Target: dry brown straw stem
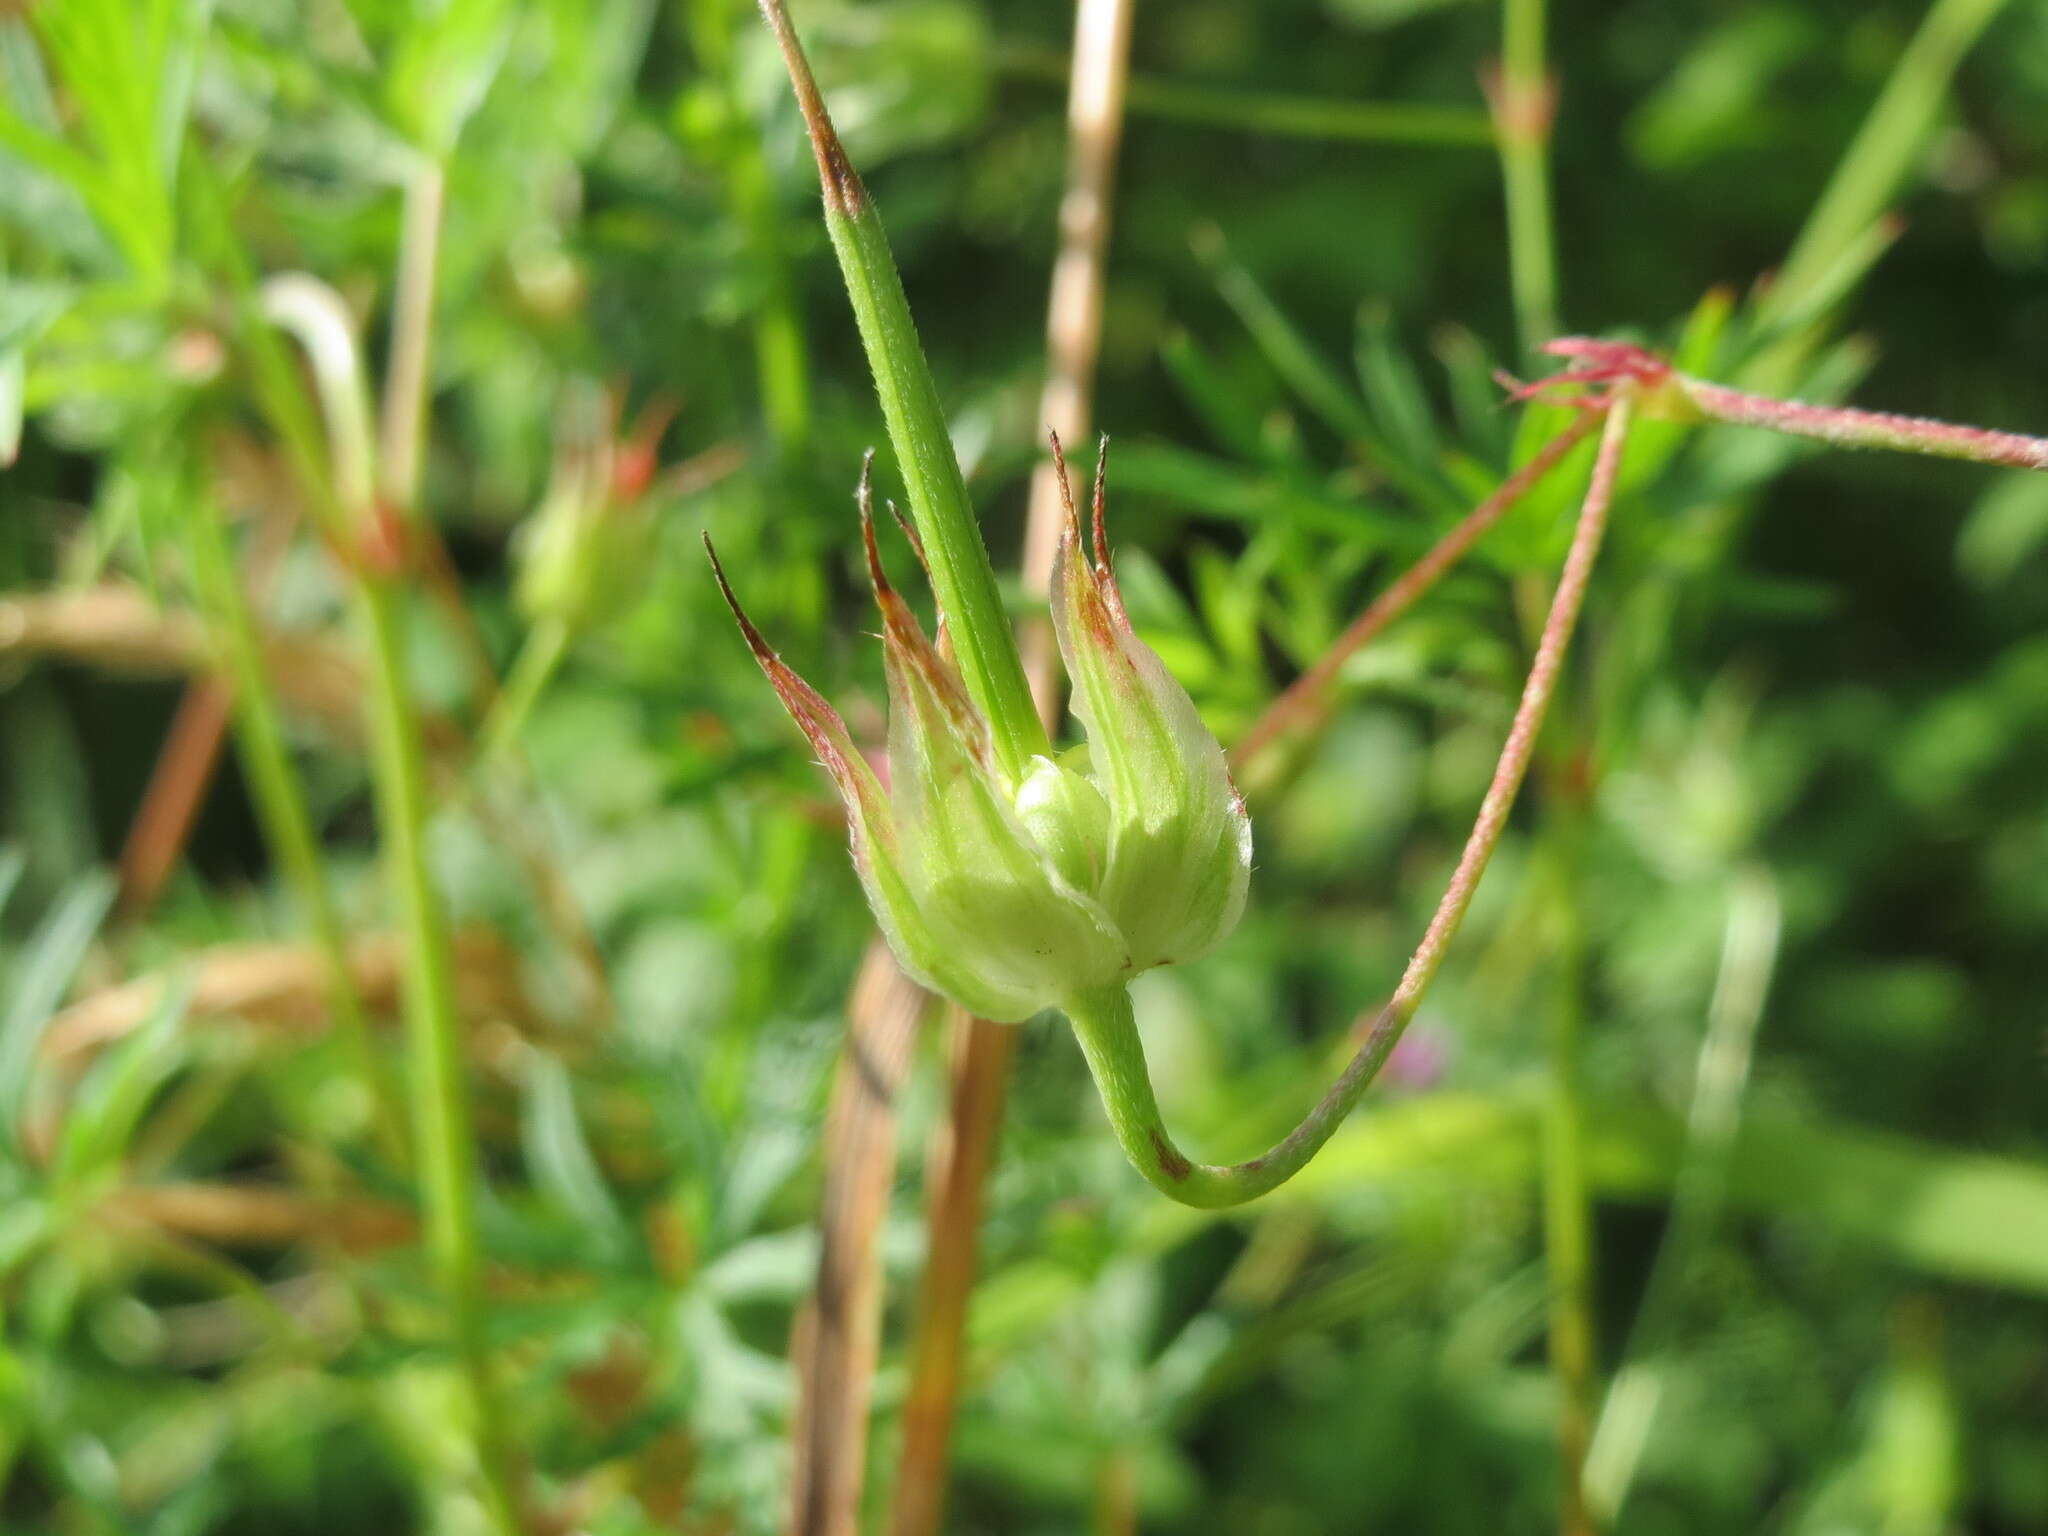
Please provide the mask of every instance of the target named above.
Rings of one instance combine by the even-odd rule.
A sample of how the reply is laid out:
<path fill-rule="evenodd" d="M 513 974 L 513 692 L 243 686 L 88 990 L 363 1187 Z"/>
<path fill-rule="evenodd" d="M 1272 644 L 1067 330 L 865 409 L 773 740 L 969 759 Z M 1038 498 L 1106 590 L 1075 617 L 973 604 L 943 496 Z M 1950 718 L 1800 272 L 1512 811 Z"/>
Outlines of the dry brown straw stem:
<path fill-rule="evenodd" d="M 113 675 L 152 678 L 211 674 L 215 661 L 201 619 L 189 610 L 160 607 L 144 590 L 120 581 L 75 590 L 15 593 L 0 597 L 0 667 L 12 661 L 49 657 L 89 666 Z M 352 730 L 363 686 L 359 669 L 346 651 L 319 636 L 266 636 L 267 659 L 284 703 L 319 718 L 324 726 L 344 736 Z"/>
<path fill-rule="evenodd" d="M 891 1519 L 893 1536 L 933 1536 L 939 1529 L 946 1489 L 947 1458 L 960 1390 L 965 1316 L 974 1281 L 983 1188 L 1001 1121 L 1017 1031 L 951 1010 L 948 1116 L 928 1156 L 927 1261 L 918 1296 L 912 1365 Z M 1060 438 L 1079 444 L 1088 434 L 1100 343 L 1115 167 L 1122 133 L 1133 0 L 1078 0 L 1070 82 L 1066 186 L 1059 212 L 1060 243 L 1048 305 L 1048 366 L 1040 416 Z M 1035 473 L 1027 517 L 1021 577 L 1028 593 L 1046 594 L 1063 510 L 1055 470 L 1048 460 Z M 1049 623 L 1039 621 L 1023 637 L 1023 662 L 1041 717 L 1052 723 L 1059 709 L 1056 656 Z"/>
<path fill-rule="evenodd" d="M 848 1033 L 835 1074 L 824 1134 L 825 1180 L 820 1213 L 820 1247 L 813 1291 L 797 1318 L 791 1351 L 799 1389 L 793 1428 L 792 1529 L 800 1534 L 856 1532 L 866 1458 L 867 1421 L 879 1340 L 882 1282 L 878 1240 L 895 1174 L 895 1101 L 907 1070 L 912 1040 L 931 999 L 900 972 L 886 943 L 877 935 L 867 949 L 848 1003 Z"/>
<path fill-rule="evenodd" d="M 183 1009 L 190 1020 L 236 1017 L 294 1032 L 317 1033 L 331 1025 L 331 1012 L 324 997 L 320 955 L 310 943 L 289 942 L 223 945 L 199 951 L 171 970 L 150 973 L 88 994 L 52 1017 L 40 1045 L 44 1059 L 61 1063 L 90 1054 L 142 1028 L 161 1007 L 166 993 L 181 981 L 190 988 Z M 463 1015 L 476 1023 L 502 1019 L 525 1027 L 536 1023 L 533 1010 L 515 981 L 516 957 L 504 939 L 488 929 L 464 929 L 455 939 L 457 983 Z M 398 1004 L 400 941 L 394 934 L 356 936 L 347 949 L 351 980 L 374 1016 L 388 1016 Z"/>
<path fill-rule="evenodd" d="M 127 917 L 137 917 L 151 908 L 177 865 L 214 778 L 229 723 L 233 695 L 228 685 L 218 677 L 202 677 L 189 681 L 164 736 L 151 776 L 131 821 L 118 861 L 119 909 Z"/>

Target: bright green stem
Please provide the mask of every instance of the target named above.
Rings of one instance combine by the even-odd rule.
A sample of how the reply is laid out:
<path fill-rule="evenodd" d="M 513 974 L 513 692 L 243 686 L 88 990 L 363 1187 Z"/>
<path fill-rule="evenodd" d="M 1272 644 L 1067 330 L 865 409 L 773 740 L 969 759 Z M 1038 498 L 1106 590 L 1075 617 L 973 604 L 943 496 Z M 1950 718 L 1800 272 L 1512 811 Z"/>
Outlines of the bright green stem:
<path fill-rule="evenodd" d="M 218 506 L 209 495 L 194 496 L 185 525 L 196 581 L 211 615 L 222 662 L 232 681 L 237 745 L 267 842 L 311 930 L 322 963 L 329 1003 L 340 1036 L 370 1096 L 373 1122 L 387 1156 L 403 1167 L 405 1144 L 394 1086 L 380 1064 L 348 963 L 342 929 L 329 892 L 321 851 L 300 780 L 292 765 L 254 615 L 236 570 Z"/>
<path fill-rule="evenodd" d="M 566 653 L 571 637 L 570 626 L 558 617 L 540 620 L 528 634 L 480 732 L 477 760 L 487 764 L 500 760 L 520 736 L 533 709 Z"/>
<path fill-rule="evenodd" d="M 1885 211 L 1924 145 L 1960 60 L 2002 8 L 2006 0 L 1936 0 L 1893 70 L 1885 87 L 1813 209 L 1758 313 L 1766 325 L 1803 301 Z"/>
<path fill-rule="evenodd" d="M 1400 982 L 1341 1075 L 1299 1125 L 1261 1156 L 1233 1165 L 1196 1164 L 1178 1149 L 1163 1125 L 1126 989 L 1116 988 L 1072 998 L 1065 1007 L 1118 1141 L 1135 1168 L 1158 1190 L 1181 1203 L 1206 1209 L 1239 1205 L 1271 1190 L 1298 1172 L 1333 1134 L 1380 1070 L 1422 1001 L 1469 907 L 1529 766 L 1580 612 L 1604 534 L 1632 411 L 1626 391 L 1613 396 L 1588 490 L 1515 714 L 1489 787 L 1444 895 Z"/>
<path fill-rule="evenodd" d="M 456 1347 L 472 1403 L 484 1501 L 498 1536 L 518 1536 L 522 1530 L 486 1347 L 470 1116 L 447 922 L 428 867 L 426 773 L 417 717 L 407 688 L 401 578 L 356 565 L 351 571 L 371 651 L 372 776 L 378 823 L 406 936 L 405 1007 L 411 1064 L 408 1077 L 431 1255 L 450 1308 Z M 363 387 L 352 338 L 318 318 L 322 302 L 307 279 L 279 305 L 275 281 L 263 296 L 266 309 L 305 344 L 326 418 L 317 416 L 278 333 L 258 321 L 256 284 L 209 172 L 196 171 L 204 226 L 247 314 L 245 336 L 259 400 L 325 530 L 341 549 L 353 549 L 374 517 L 372 452 L 356 405 Z"/>
<path fill-rule="evenodd" d="M 430 1257 L 449 1305 L 457 1353 L 470 1392 L 484 1492 L 494 1530 L 509 1536 L 520 1530 L 486 1336 L 471 1109 L 446 913 L 433 883 L 426 847 L 428 812 L 425 759 L 403 665 L 406 652 L 402 592 L 391 580 L 366 576 L 357 586 L 361 615 L 372 642 L 373 777 L 379 820 L 406 940 L 405 1008 L 415 1140 L 421 1169 Z"/>
<path fill-rule="evenodd" d="M 827 208 L 827 226 L 843 272 L 886 421 L 931 570 L 932 583 L 970 693 L 990 721 L 998 757 L 1014 777 L 1030 757 L 1047 751 L 1047 739 L 1036 715 L 1009 619 L 1004 611 L 992 566 L 979 532 L 937 395 L 878 216 L 864 196 L 853 214 Z"/>
<path fill-rule="evenodd" d="M 1512 290 L 1520 343 L 1530 353 L 1557 333 L 1557 285 L 1549 167 L 1555 92 L 1545 60 L 1545 0 L 1503 0 L 1503 52 L 1492 95 L 1497 140 L 1502 164 Z"/>
<path fill-rule="evenodd" d="M 761 8 L 778 39 L 804 116 L 820 171 L 827 230 L 837 256 L 931 573 L 932 584 L 967 688 L 989 724 L 998 764 L 1014 781 L 1032 756 L 1049 752 L 1048 737 L 1037 715 L 1013 631 L 973 512 L 938 397 L 879 215 L 839 142 L 781 0 L 761 0 Z"/>
<path fill-rule="evenodd" d="M 1404 1006 L 1391 1003 L 1376 1022 L 1367 1041 L 1326 1096 L 1295 1129 L 1263 1155 L 1235 1165 L 1197 1164 L 1182 1154 L 1164 1129 L 1127 990 L 1118 988 L 1070 1000 L 1066 1010 L 1119 1143 L 1135 1169 L 1160 1192 L 1183 1204 L 1200 1208 L 1224 1208 L 1249 1202 L 1287 1181 L 1313 1157 L 1355 1105 L 1392 1050 L 1420 998 Z"/>

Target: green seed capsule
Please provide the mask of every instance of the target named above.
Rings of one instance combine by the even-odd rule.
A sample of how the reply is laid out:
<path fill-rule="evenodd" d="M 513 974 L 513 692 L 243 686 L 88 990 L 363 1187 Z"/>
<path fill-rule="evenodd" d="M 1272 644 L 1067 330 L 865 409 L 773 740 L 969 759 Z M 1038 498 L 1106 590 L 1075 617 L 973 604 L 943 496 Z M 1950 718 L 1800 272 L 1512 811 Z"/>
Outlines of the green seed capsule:
<path fill-rule="evenodd" d="M 907 974 L 985 1018 L 1012 1023 L 1081 995 L 1123 985 L 1140 970 L 1202 954 L 1231 931 L 1244 903 L 1250 860 L 1250 827 L 1216 741 L 1201 725 L 1190 699 L 1127 623 L 1101 543 L 1098 475 L 1096 560 L 1083 559 L 1072 501 L 1054 580 L 1054 620 L 1090 745 L 1059 757 L 1033 756 L 1014 780 L 995 761 L 989 724 L 973 703 L 949 654 L 928 639 L 881 569 L 864 471 L 860 494 L 870 573 L 882 615 L 890 707 L 887 790 L 854 747 L 841 718 L 770 650 L 734 602 L 734 611 L 758 660 L 831 774 L 847 808 L 854 861 L 879 924 Z"/>

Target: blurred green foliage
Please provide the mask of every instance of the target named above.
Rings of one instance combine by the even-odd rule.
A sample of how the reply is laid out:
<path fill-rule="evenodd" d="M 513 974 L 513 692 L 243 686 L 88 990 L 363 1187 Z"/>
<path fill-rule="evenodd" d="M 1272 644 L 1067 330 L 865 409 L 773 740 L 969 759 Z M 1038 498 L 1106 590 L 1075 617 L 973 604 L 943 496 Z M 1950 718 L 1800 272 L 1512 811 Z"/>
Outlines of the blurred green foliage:
<path fill-rule="evenodd" d="M 107 870 L 126 835 L 189 661 L 34 647 L 18 605 L 120 583 L 178 616 L 193 606 L 178 532 L 204 465 L 256 546 L 293 504 L 256 410 L 234 273 L 315 272 L 351 301 L 382 367 L 404 184 L 424 158 L 447 170 L 424 493 L 486 651 L 502 673 L 522 643 L 511 550 L 608 387 L 628 410 L 675 400 L 629 573 L 584 612 L 524 731 L 526 770 L 446 768 L 433 848 L 466 948 L 493 1315 L 518 1444 L 543 1504 L 592 1534 L 778 1529 L 787 1474 L 789 1324 L 814 1264 L 821 1105 L 867 920 L 817 779 L 722 613 L 695 544 L 709 527 L 764 630 L 869 735 L 881 719 L 879 647 L 867 644 L 850 496 L 861 450 L 881 437 L 781 69 L 741 0 L 47 0 L 0 16 L 0 447 L 17 447 L 0 520 L 0 1477 L 6 1531 L 164 1536 L 477 1530 L 439 1304 L 344 1049 L 324 1034 L 221 1003 L 209 965 L 301 932 L 226 764 L 164 899 L 140 919 L 113 912 Z M 1917 461 L 1825 456 L 1725 430 L 1641 435 L 1551 747 L 1408 1055 L 1300 1182 L 1227 1220 L 1164 1207 L 1119 1160 L 1065 1032 L 1027 1026 L 986 1225 L 951 1528 L 1026 1533 L 1080 1530 L 1113 1486 L 1161 1533 L 1544 1530 L 1555 1498 L 1535 1132 L 1562 927 L 1577 934 L 1602 1364 L 1651 1400 L 1627 1509 L 1627 1532 L 2018 1533 L 2048 1526 L 2048 1125 L 2041 1010 L 2048 885 L 2048 482 Z M 1137 16 L 1134 105 L 1121 170 L 1098 417 L 1115 436 L 1111 512 L 1132 615 L 1228 741 L 1389 577 L 1559 419 L 1501 409 L 1489 370 L 1514 359 L 1496 163 L 1471 137 L 1498 16 L 1476 0 L 1185 0 Z M 2019 430 L 2048 425 L 2048 11 L 2009 6 L 1970 57 L 1892 196 L 1906 227 L 1877 264 L 1774 333 L 1747 295 L 1784 254 L 1922 15 L 1916 0 L 1636 0 L 1555 17 L 1562 96 L 1554 170 L 1564 315 L 1690 353 L 1695 371 Z M 1514 514 L 1455 578 L 1352 666 L 1328 731 L 1248 782 L 1260 855 L 1246 924 L 1216 956 L 1138 988 L 1169 1115 L 1205 1153 L 1241 1156 L 1318 1091 L 1342 1028 L 1399 975 L 1486 781 L 1577 485 L 1569 473 Z M 999 566 L 1018 546 L 1061 169 L 1063 4 L 822 0 L 799 10 L 848 145 L 884 208 Z M 294 738 L 349 931 L 387 931 L 357 729 L 299 708 Z M 885 1494 L 920 1231 L 917 1156 L 944 1105 L 929 1049 L 905 1094 L 874 1463 Z M 301 535 L 254 585 L 279 633 L 336 644 L 343 581 L 320 541 Z M 1395 143 L 1232 122 L 1249 93 L 1455 110 Z M 416 693 L 451 742 L 484 716 L 458 624 L 420 604 Z M 65 999 L 156 976 L 102 1049 L 59 1052 Z M 1701 1129 L 1712 1041 L 1754 1063 L 1724 1087 L 1725 1137 Z"/>

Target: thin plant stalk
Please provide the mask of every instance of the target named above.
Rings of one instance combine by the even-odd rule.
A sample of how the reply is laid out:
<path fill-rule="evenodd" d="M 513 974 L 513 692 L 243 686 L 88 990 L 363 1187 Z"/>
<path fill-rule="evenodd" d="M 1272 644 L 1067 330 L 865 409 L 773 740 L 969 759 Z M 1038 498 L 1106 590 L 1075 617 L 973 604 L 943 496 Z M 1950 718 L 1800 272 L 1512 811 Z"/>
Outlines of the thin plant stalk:
<path fill-rule="evenodd" d="M 1459 522 L 1350 623 L 1326 651 L 1285 690 L 1273 700 L 1231 750 L 1233 767 L 1242 771 L 1285 735 L 1306 729 L 1324 713 L 1333 686 L 1344 665 L 1406 611 L 1469 552 L 1470 548 L 1598 426 L 1599 414 L 1589 411 L 1580 414 Z"/>
<path fill-rule="evenodd" d="M 799 1536 L 855 1536 L 859 1528 L 872 1380 L 879 1349 L 882 1293 L 879 1234 L 888 1209 L 895 1166 L 895 1099 L 905 1077 L 918 1024 L 930 1004 L 929 996 L 903 975 L 883 940 L 871 941 L 848 1002 L 848 1034 L 834 1077 L 824 1134 L 825 1182 L 819 1212 L 820 1248 L 813 1291 L 800 1313 L 791 1352 L 799 1392 L 793 1432 L 792 1531 Z"/>
<path fill-rule="evenodd" d="M 1555 927 L 1556 974 L 1543 1110 L 1541 1177 L 1544 1241 L 1548 1283 L 1548 1356 L 1558 1396 L 1556 1428 L 1559 1462 L 1559 1526 L 1562 1536 L 1596 1536 L 1584 1489 L 1584 1470 L 1596 1401 L 1591 1205 L 1587 1178 L 1581 1038 L 1586 1006 L 1586 949 L 1570 872 L 1575 866 L 1579 810 L 1575 805 L 1552 812 L 1562 826 L 1552 840 L 1558 854 L 1552 916 Z"/>
<path fill-rule="evenodd" d="M 393 1087 L 379 1061 L 349 964 L 341 923 L 331 897 L 322 852 L 300 779 L 292 763 L 255 618 L 235 565 L 219 505 L 208 489 L 195 493 L 184 524 L 195 578 L 211 618 L 223 668 L 230 681 L 236 743 L 266 840 L 309 927 L 322 964 L 327 999 L 339 1035 L 368 1094 L 374 1130 L 385 1153 L 400 1167 L 406 1163 L 406 1148 Z"/>
<path fill-rule="evenodd" d="M 387 508 L 409 524 L 409 557 L 460 646 L 475 689 L 487 709 L 494 701 L 499 685 L 490 652 L 463 597 L 460 580 L 436 527 L 417 517 L 429 424 L 434 302 L 446 201 L 446 167 L 437 156 L 415 150 L 403 189 L 388 358 L 377 423 L 377 490 Z"/>
<path fill-rule="evenodd" d="M 474 1132 L 446 911 L 434 886 L 426 845 L 429 816 L 425 760 L 405 669 L 405 625 L 401 591 L 394 582 L 374 578 L 359 583 L 358 602 L 372 641 L 373 773 L 380 829 L 387 844 L 406 942 L 405 1008 L 416 1141 L 422 1175 L 430 1255 L 450 1307 L 455 1343 L 470 1396 L 483 1490 L 493 1530 L 514 1536 L 522 1529 L 485 1330 L 486 1302 L 476 1216 L 477 1196 Z"/>
<path fill-rule="evenodd" d="M 1840 406 L 1815 405 L 1721 385 L 1674 370 L 1663 358 L 1632 344 L 1570 336 L 1547 343 L 1545 351 L 1573 362 L 1566 370 L 1517 389 L 1517 398 L 1527 398 L 1586 383 L 1627 383 L 1644 393 L 1646 411 L 1662 418 L 1692 423 L 1703 421 L 1774 431 L 1843 448 L 1894 451 L 2016 469 L 2048 470 L 2048 439 L 1919 417 Z"/>
<path fill-rule="evenodd" d="M 2048 470 L 2048 439 L 1891 413 L 1780 400 L 1674 374 L 1672 378 L 1688 401 L 1709 419 L 1732 425 L 1756 427 L 1820 441 L 1836 447 L 1898 451 L 2017 469 Z"/>
<path fill-rule="evenodd" d="M 1078 0 L 1069 91 L 1065 183 L 1058 214 L 1059 242 L 1048 299 L 1046 342 L 1047 367 L 1037 420 L 1065 442 L 1083 443 L 1090 427 L 1103 321 L 1115 170 L 1124 120 L 1133 0 Z M 1020 576 L 1028 596 L 1042 600 L 1047 596 L 1063 514 L 1058 474 L 1050 458 L 1037 464 L 1031 482 Z M 1050 723 L 1057 718 L 1057 660 L 1049 621 L 1038 619 L 1028 627 L 1023 644 L 1024 660 L 1041 717 Z"/>
<path fill-rule="evenodd" d="M 383 494 L 396 506 L 409 512 L 417 501 L 427 429 L 428 383 L 433 327 L 433 302 L 446 191 L 446 172 L 437 158 L 419 154 L 405 184 L 388 363 L 380 414 L 378 466 L 381 472 Z"/>
<path fill-rule="evenodd" d="M 1394 144 L 1446 148 L 1485 148 L 1495 140 L 1486 114 L 1464 106 L 1416 102 L 1371 102 L 1274 92 L 1216 88 L 1200 84 L 1131 74 L 1124 86 L 1128 114 L 1157 121 L 1223 129 L 1234 133 L 1338 142 Z M 1055 50 L 1012 44 L 998 47 L 996 62 L 1001 72 L 1023 79 L 1066 84 L 1071 74 L 1070 62 Z"/>
<path fill-rule="evenodd" d="M 954 1008 L 947 1111 L 928 1162 L 930 1243 L 919 1291 L 912 1344 L 913 1374 L 902 1412 L 902 1443 L 889 1527 L 892 1536 L 934 1536 L 940 1529 L 947 1487 L 948 1452 L 963 1370 L 965 1323 L 974 1280 L 984 1189 L 1006 1100 L 1018 1029 L 973 1018 Z"/>
<path fill-rule="evenodd" d="M 1163 1126 L 1125 988 L 1073 998 L 1067 1010 L 1119 1142 L 1136 1169 L 1161 1192 L 1184 1204 L 1212 1208 L 1235 1206 L 1267 1192 L 1298 1172 L 1343 1121 L 1391 1053 L 1443 962 L 1499 839 L 1533 755 L 1602 542 L 1631 414 L 1631 396 L 1623 391 L 1612 398 L 1587 494 L 1518 705 L 1493 777 L 1446 891 L 1394 994 L 1379 1012 L 1356 1054 L 1321 1100 L 1297 1127 L 1264 1154 L 1236 1165 L 1196 1164 L 1177 1148 Z"/>
<path fill-rule="evenodd" d="M 1137 1472 L 1135 1452 L 1124 1446 L 1115 1446 L 1105 1453 L 1097 1479 L 1093 1526 L 1096 1536 L 1136 1536 L 1139 1530 Z"/>
<path fill-rule="evenodd" d="M 952 1428 L 957 1415 L 966 1315 L 975 1275 L 984 1185 L 995 1151 L 1014 1053 L 1015 1030 L 949 1008 L 949 1117 L 928 1158 L 929 1184 L 927 1261 L 921 1284 L 891 1528 L 895 1536 L 934 1536 L 943 1516 Z M 1068 153 L 1059 219 L 1059 244 L 1047 306 L 1047 367 L 1039 418 L 1061 438 L 1083 442 L 1089 430 L 1102 331 L 1116 168 L 1126 107 L 1133 0 L 1078 0 L 1068 102 Z M 1058 475 L 1050 461 L 1038 465 L 1031 484 L 1020 576 L 1026 592 L 1039 599 L 1047 595 L 1064 508 Z M 1050 623 L 1040 620 L 1026 627 L 1021 654 L 1034 705 L 1048 732 L 1059 716 L 1059 669 Z"/>
<path fill-rule="evenodd" d="M 1557 100 L 1556 86 L 1545 61 L 1546 0 L 1503 0 L 1502 54 L 1489 93 L 1503 175 L 1511 287 L 1520 343 L 1526 354 L 1557 333 L 1557 278 L 1550 182 L 1550 147 Z"/>
<path fill-rule="evenodd" d="M 1583 739 L 1573 731 L 1555 730 L 1541 764 L 1544 781 L 1537 894 L 1539 942 L 1547 940 L 1554 969 L 1540 1122 L 1541 1146 L 1539 1170 L 1547 1304 L 1546 1348 L 1557 1400 L 1554 1421 L 1558 1474 L 1557 1510 L 1560 1536 L 1597 1536 L 1584 1488 L 1584 1470 L 1598 1398 L 1592 1201 L 1587 1169 L 1583 1037 L 1588 1007 L 1589 959 L 1577 874 L 1584 862 L 1587 816 Z M 1530 583 L 1517 591 L 1527 593 L 1532 633 L 1539 599 Z"/>
<path fill-rule="evenodd" d="M 427 847 L 429 814 L 426 761 L 406 668 L 405 590 L 398 560 L 405 538 L 371 488 L 376 484 L 358 356 L 340 299 L 311 278 L 274 279 L 264 289 L 266 315 L 305 344 L 327 429 L 332 478 L 317 473 L 307 488 L 352 559 L 356 603 L 369 643 L 372 794 L 405 940 L 405 1005 L 415 1146 L 425 1208 L 429 1256 L 450 1311 L 451 1329 L 470 1404 L 481 1488 L 491 1528 L 502 1536 L 520 1536 L 523 1526 L 487 1343 L 473 1127 L 447 917 L 432 876 Z M 274 386 L 262 393 L 301 470 L 322 463 L 288 365 L 275 357 L 258 372 Z"/>
<path fill-rule="evenodd" d="M 1720 965 L 1697 1063 L 1685 1141 L 1674 1182 L 1668 1220 L 1617 1372 L 1602 1405 L 1585 1466 L 1586 1496 L 1597 1520 L 1618 1527 L 1663 1396 L 1683 1291 L 1720 1219 L 1757 1036 L 1778 954 L 1783 917 L 1776 882 L 1768 869 L 1752 865 L 1738 871 L 1731 884 Z"/>
<path fill-rule="evenodd" d="M 368 562 L 358 570 L 357 597 L 372 643 L 372 766 L 380 829 L 388 847 L 406 940 L 405 1009 L 415 1125 L 426 1199 L 429 1251 L 450 1304 L 456 1347 L 470 1396 L 484 1503 L 493 1530 L 516 1536 L 524 1527 L 489 1349 L 477 1209 L 475 1137 L 447 911 L 434 882 L 426 843 L 431 816 L 427 760 L 407 674 L 407 612 L 400 574 L 406 549 L 423 551 L 430 586 L 455 614 L 487 692 L 495 692 L 495 677 L 475 635 L 438 538 L 421 514 L 420 489 L 429 417 L 429 377 L 439 250 L 445 203 L 445 169 L 436 158 L 421 156 L 405 187 L 389 366 L 381 408 L 377 481 L 385 506 L 359 510 L 372 516 L 383 510 L 403 524 L 391 567 Z"/>
<path fill-rule="evenodd" d="M 567 653 L 573 635 L 569 624 L 558 616 L 541 619 L 530 628 L 479 730 L 476 757 L 482 765 L 503 760 L 521 736 L 533 710 Z"/>
<path fill-rule="evenodd" d="M 131 919 L 152 908 L 179 859 L 212 780 L 232 717 L 232 693 L 220 678 L 208 675 L 188 682 L 165 736 L 149 780 L 126 835 L 118 861 L 119 909 Z"/>

